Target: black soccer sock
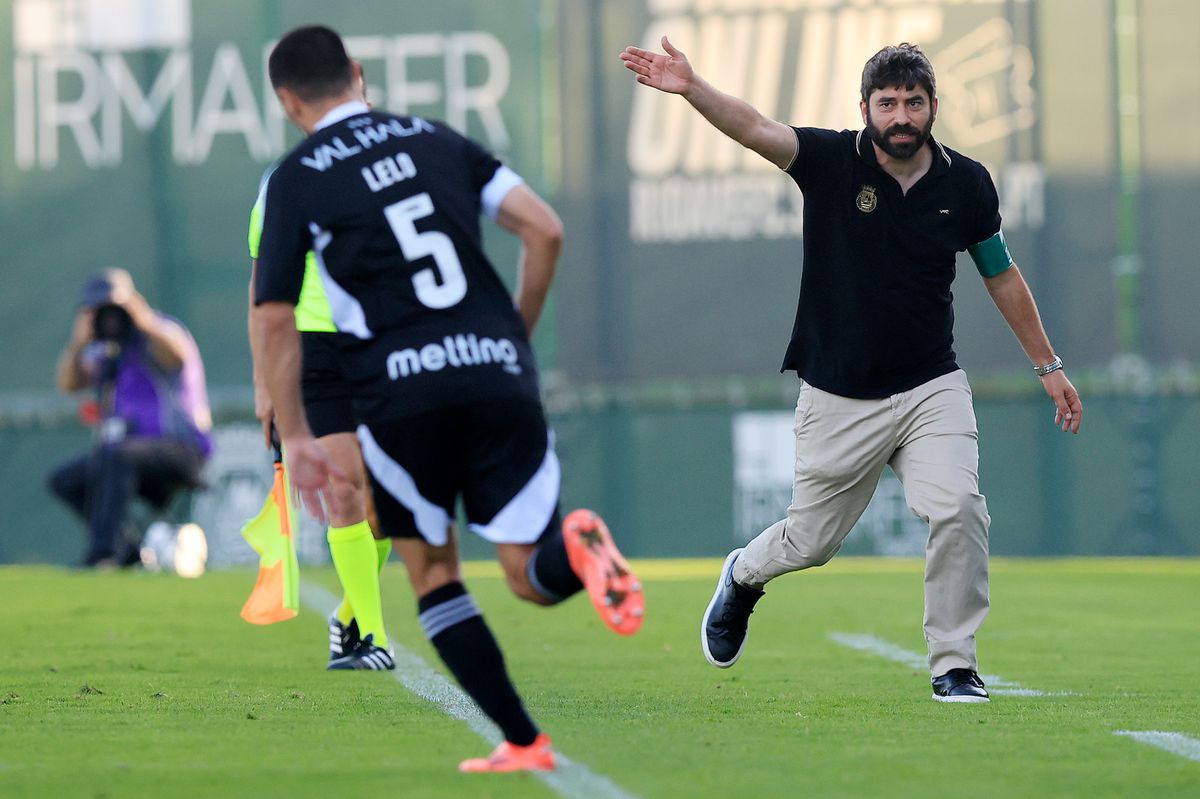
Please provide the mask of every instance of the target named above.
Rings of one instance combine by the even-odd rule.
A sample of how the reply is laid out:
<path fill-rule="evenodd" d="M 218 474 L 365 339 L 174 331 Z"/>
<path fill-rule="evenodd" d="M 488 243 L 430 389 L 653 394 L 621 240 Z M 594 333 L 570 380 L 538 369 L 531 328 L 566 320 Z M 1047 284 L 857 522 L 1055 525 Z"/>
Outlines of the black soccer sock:
<path fill-rule="evenodd" d="M 509 742 L 521 746 L 532 745 L 538 734 L 538 729 L 524 708 L 507 673 L 501 650 L 473 600 L 461 583 L 453 582 L 433 591 L 418 600 L 419 618 L 427 636 L 457 680 L 485 714 L 497 724 Z"/>
<path fill-rule="evenodd" d="M 552 603 L 561 602 L 583 589 L 582 583 L 571 567 L 566 550 L 561 528 L 556 519 L 551 530 L 541 540 L 539 548 L 535 550 L 528 563 L 527 574 L 530 583 L 537 592 Z"/>

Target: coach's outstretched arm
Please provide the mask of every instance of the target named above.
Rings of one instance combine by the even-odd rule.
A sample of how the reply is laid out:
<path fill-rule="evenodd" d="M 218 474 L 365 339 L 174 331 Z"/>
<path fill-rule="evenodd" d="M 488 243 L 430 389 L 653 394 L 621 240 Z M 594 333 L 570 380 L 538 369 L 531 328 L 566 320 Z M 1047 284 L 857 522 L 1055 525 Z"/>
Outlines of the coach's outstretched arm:
<path fill-rule="evenodd" d="M 675 48 L 664 35 L 661 41 L 666 55 L 631 46 L 627 47 L 619 56 L 625 67 L 637 74 L 637 82 L 664 92 L 681 95 L 715 127 L 723 133 L 783 169 L 789 167 L 797 152 L 798 143 L 795 132 L 786 124 L 766 117 L 745 101 L 717 90 L 694 71 L 685 54 Z"/>
<path fill-rule="evenodd" d="M 518 263 L 515 303 L 528 331 L 532 332 L 541 314 L 556 268 L 563 242 L 563 227 L 559 218 L 551 207 L 526 185 L 520 184 L 510 190 L 500 204 L 496 221 L 503 229 L 518 236 L 523 244 Z"/>

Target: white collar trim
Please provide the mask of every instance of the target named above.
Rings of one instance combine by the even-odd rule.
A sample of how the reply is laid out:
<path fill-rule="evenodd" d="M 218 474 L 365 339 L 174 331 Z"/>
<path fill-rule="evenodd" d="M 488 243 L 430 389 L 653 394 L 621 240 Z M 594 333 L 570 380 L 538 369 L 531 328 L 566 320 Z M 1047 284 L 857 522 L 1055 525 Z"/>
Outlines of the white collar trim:
<path fill-rule="evenodd" d="M 358 100 L 344 102 L 330 110 L 314 125 L 314 132 L 330 126 L 350 117 L 365 113 L 370 110 L 366 103 Z"/>

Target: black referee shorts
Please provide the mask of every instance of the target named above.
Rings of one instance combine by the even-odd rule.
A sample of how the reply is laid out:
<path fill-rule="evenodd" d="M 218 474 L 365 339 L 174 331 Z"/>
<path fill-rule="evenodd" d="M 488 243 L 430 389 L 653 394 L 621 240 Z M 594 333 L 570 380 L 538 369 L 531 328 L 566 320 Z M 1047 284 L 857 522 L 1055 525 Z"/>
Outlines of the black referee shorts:
<path fill-rule="evenodd" d="M 359 426 L 359 438 L 370 477 L 381 529 L 388 537 L 420 538 L 437 547 L 447 543 L 447 527 L 453 519 L 457 499 L 461 496 L 470 529 L 492 543 L 534 543 L 557 524 L 560 481 L 560 468 L 541 406 L 529 401 L 512 401 L 439 410 L 413 417 Z"/>
<path fill-rule="evenodd" d="M 301 337 L 302 359 L 301 390 L 307 421 L 316 438 L 338 433 L 353 433 L 358 425 L 352 399 L 353 393 L 343 376 L 336 344 L 337 333 L 302 332 Z"/>

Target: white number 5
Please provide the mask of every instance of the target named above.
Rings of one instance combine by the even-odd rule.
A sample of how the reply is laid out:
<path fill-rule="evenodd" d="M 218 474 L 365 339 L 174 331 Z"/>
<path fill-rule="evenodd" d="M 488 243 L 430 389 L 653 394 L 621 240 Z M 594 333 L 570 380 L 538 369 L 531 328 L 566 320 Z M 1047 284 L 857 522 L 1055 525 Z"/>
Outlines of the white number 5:
<path fill-rule="evenodd" d="M 433 267 L 422 269 L 413 275 L 412 280 L 417 298 L 426 306 L 437 309 L 450 308 L 463 299 L 467 290 L 466 276 L 452 241 L 446 234 L 436 231 L 419 232 L 414 225 L 415 221 L 433 214 L 434 208 L 430 195 L 423 192 L 383 208 L 385 215 L 406 259 L 412 262 L 431 255 L 441 278 L 441 284 Z"/>

